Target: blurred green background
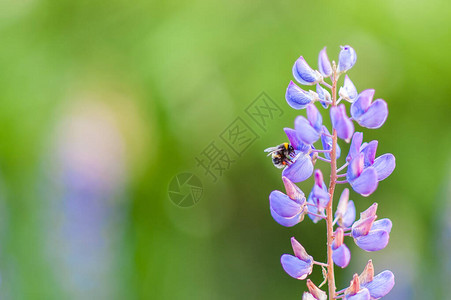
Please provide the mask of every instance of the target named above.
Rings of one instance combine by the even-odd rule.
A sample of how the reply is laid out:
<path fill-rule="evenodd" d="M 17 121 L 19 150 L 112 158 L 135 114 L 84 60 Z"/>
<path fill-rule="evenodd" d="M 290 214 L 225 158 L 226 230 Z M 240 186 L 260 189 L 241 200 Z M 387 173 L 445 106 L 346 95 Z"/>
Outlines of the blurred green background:
<path fill-rule="evenodd" d="M 378 155 L 391 151 L 397 158 L 397 168 L 369 199 L 350 193 L 359 212 L 378 201 L 378 216 L 391 218 L 394 224 L 389 247 L 377 253 L 365 253 L 348 241 L 354 259 L 345 270 L 337 270 L 337 288 L 345 288 L 355 272 L 361 273 L 367 260 L 372 257 L 377 273 L 389 267 L 396 275 L 395 289 L 384 299 L 443 299 L 449 294 L 451 230 L 450 177 L 451 158 L 450 43 L 450 9 L 448 1 L 246 1 L 95 1 L 0 0 L 0 295 L 1 299 L 300 299 L 306 283 L 291 278 L 280 268 L 279 255 L 291 252 L 289 238 L 294 235 L 318 261 L 325 260 L 325 229 L 322 223 L 314 226 L 308 219 L 291 229 L 281 227 L 269 215 L 268 194 L 274 189 L 283 189 L 279 174 L 262 150 L 286 141 L 282 127 L 291 127 L 298 112 L 289 108 L 284 99 L 294 61 L 301 55 L 315 68 L 319 50 L 327 45 L 329 58 L 337 60 L 340 45 L 350 44 L 357 51 L 358 61 L 349 74 L 358 90 L 376 88 L 376 96 L 386 100 L 391 114 L 381 130 L 363 130 L 366 140 L 379 139 Z M 219 135 L 239 116 L 258 134 L 258 139 L 213 183 L 194 160 L 213 141 L 225 149 Z M 203 184 L 203 197 L 191 208 L 179 208 L 168 198 L 168 184 L 179 172 L 193 172 Z M 265 131 L 246 117 L 245 109 L 264 91 L 284 112 L 269 122 Z M 311 279 L 319 285 L 321 279 L 320 269 L 315 269 Z M 310 179 L 299 186 L 308 194 L 312 183 Z"/>

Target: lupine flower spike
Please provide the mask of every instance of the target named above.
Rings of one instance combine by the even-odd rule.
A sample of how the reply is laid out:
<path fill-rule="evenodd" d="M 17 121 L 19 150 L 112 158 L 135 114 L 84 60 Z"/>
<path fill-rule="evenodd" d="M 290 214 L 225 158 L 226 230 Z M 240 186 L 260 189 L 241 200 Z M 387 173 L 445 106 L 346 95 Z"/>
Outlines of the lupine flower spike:
<path fill-rule="evenodd" d="M 298 116 L 294 121 L 294 128 L 283 128 L 289 142 L 276 147 L 268 148 L 276 166 L 283 169 L 281 178 L 285 188 L 285 193 L 274 189 L 269 196 L 270 213 L 276 222 L 285 227 L 292 227 L 303 221 L 307 214 L 313 223 L 325 222 L 327 230 L 327 262 L 317 262 L 294 237 L 290 238 L 293 254 L 283 254 L 280 259 L 283 270 L 290 276 L 299 280 L 307 279 L 306 283 L 308 291 L 303 293 L 303 300 L 347 299 L 352 300 L 370 300 L 379 299 L 386 295 L 394 286 L 394 274 L 390 271 L 386 270 L 375 276 L 373 263 L 371 259 L 361 274 L 354 274 L 349 286 L 337 292 L 335 284 L 334 265 L 344 269 L 350 264 L 351 252 L 346 243 L 353 240 L 359 248 L 369 252 L 382 250 L 388 245 L 392 224 L 389 218 L 377 219 L 378 204 L 374 203 L 364 211 L 356 222 L 356 204 L 350 197 L 352 192 L 368 197 L 374 193 L 382 181 L 392 174 L 396 166 L 394 154 L 387 153 L 376 157 L 378 140 L 365 142 L 360 127 L 375 129 L 381 127 L 388 117 L 387 103 L 381 99 L 373 101 L 374 89 L 364 89 L 360 93 L 347 73 L 356 63 L 357 57 L 355 50 L 351 46 L 347 45 L 342 47 L 338 56 L 338 64 L 330 60 L 324 47 L 318 54 L 318 70 L 313 69 L 302 56 L 295 61 L 292 70 L 294 80 L 307 87 L 302 88 L 291 80 L 288 85 L 285 97 L 289 106 L 297 110 L 305 110 L 307 114 Z M 314 264 L 321 266 L 324 281 L 317 286 L 307 277 L 312 273 Z M 307 198 L 297 183 L 302 182 L 309 178 L 314 174 L 313 186 Z M 343 166 L 336 165 L 341 154 L 340 140 L 349 144 L 349 149 Z M 352 189 L 343 188 L 334 213 L 334 193 L 341 184 L 349 184 Z M 330 179 L 326 181 L 320 168 L 321 164 L 330 165 Z M 324 123 L 321 109 L 330 109 L 330 128 Z M 328 294 L 319 288 L 326 283 L 328 287 Z M 342 86 L 338 84 L 343 77 Z"/>

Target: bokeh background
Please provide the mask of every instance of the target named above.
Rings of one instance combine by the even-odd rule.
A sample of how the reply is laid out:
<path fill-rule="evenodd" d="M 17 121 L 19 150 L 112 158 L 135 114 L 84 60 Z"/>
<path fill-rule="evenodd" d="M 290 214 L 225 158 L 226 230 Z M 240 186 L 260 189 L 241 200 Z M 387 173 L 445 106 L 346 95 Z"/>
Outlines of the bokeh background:
<path fill-rule="evenodd" d="M 209 1 L 205 0 L 135 1 L 0 0 L 0 299 L 300 299 L 306 283 L 291 278 L 280 268 L 279 255 L 291 252 L 289 238 L 294 235 L 317 260 L 325 260 L 325 224 L 314 225 L 308 220 L 291 229 L 281 227 L 269 215 L 268 196 L 272 189 L 283 189 L 279 174 L 262 150 L 286 141 L 282 128 L 291 126 L 298 112 L 287 107 L 284 96 L 293 63 L 301 54 L 315 67 L 319 50 L 326 45 L 330 59 L 336 59 L 340 45 L 351 44 L 357 52 L 358 60 L 349 75 L 359 91 L 375 87 L 377 96 L 388 101 L 390 115 L 382 130 L 364 130 L 365 139 L 379 139 L 379 154 L 390 152 L 397 157 L 397 168 L 369 199 L 350 193 L 359 211 L 378 201 L 378 216 L 392 218 L 394 225 L 389 246 L 378 253 L 364 253 L 349 239 L 353 260 L 348 268 L 337 271 L 337 288 L 346 287 L 354 272 L 361 272 L 367 260 L 372 257 L 377 272 L 390 268 L 396 275 L 396 285 L 386 299 L 444 299 L 450 295 L 451 261 L 451 176 L 450 25 L 451 19 L 449 1 L 439 0 L 391 1 Z M 211 142 L 226 151 L 227 147 L 219 136 L 239 116 L 259 137 L 214 182 L 195 161 Z M 201 199 L 192 207 L 178 207 L 167 197 L 170 180 L 183 171 L 197 175 L 203 187 Z M 263 92 L 280 107 L 284 115 L 275 117 L 262 129 L 248 118 L 245 109 Z M 311 277 L 318 285 L 322 276 L 318 267 Z M 310 179 L 299 186 L 308 193 L 312 183 Z"/>

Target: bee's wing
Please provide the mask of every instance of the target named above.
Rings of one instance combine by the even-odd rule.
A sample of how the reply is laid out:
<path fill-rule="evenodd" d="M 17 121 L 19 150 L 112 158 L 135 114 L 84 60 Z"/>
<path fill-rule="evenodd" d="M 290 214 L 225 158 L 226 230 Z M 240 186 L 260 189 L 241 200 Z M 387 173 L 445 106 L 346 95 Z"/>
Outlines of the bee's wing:
<path fill-rule="evenodd" d="M 268 156 L 272 154 L 274 152 L 278 150 L 278 147 L 270 147 L 266 149 L 265 148 L 264 152 L 269 152 Z"/>

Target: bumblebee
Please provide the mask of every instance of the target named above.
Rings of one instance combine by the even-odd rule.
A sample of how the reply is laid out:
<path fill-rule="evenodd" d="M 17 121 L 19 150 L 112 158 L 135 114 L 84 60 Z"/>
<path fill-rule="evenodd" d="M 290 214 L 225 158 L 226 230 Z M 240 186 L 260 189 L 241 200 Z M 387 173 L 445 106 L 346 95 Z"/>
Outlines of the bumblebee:
<path fill-rule="evenodd" d="M 280 169 L 283 168 L 288 165 L 291 165 L 295 156 L 295 151 L 293 147 L 288 143 L 284 143 L 275 147 L 271 147 L 264 150 L 264 152 L 269 152 L 268 156 L 271 155 L 274 166 Z"/>

